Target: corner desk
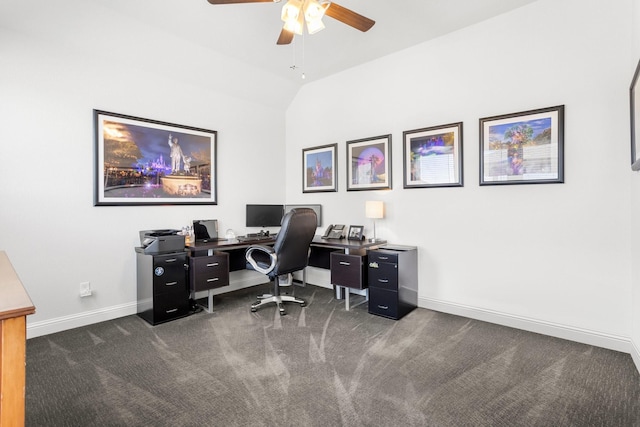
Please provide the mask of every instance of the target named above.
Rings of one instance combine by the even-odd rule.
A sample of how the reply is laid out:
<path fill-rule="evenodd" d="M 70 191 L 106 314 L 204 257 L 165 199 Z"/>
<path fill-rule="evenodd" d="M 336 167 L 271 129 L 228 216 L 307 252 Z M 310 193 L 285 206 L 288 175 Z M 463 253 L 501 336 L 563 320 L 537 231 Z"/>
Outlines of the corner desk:
<path fill-rule="evenodd" d="M 213 305 L 213 295 L 211 290 L 229 285 L 229 272 L 246 269 L 245 250 L 252 245 L 271 245 L 276 241 L 274 237 L 269 239 L 242 241 L 235 239 L 220 240 L 188 245 L 186 249 L 189 255 L 189 286 L 192 294 L 202 291 L 208 291 L 206 311 L 211 313 Z M 373 242 L 366 240 L 332 239 L 324 239 L 317 234 L 312 241 L 309 262 L 309 266 L 331 270 L 331 284 L 335 286 L 336 298 L 344 299 L 347 310 L 349 309 L 349 292 L 347 288 L 368 289 L 367 270 L 367 251 L 374 249 L 386 244 L 386 240 L 377 240 Z M 303 270 L 303 283 L 306 283 L 306 275 Z"/>

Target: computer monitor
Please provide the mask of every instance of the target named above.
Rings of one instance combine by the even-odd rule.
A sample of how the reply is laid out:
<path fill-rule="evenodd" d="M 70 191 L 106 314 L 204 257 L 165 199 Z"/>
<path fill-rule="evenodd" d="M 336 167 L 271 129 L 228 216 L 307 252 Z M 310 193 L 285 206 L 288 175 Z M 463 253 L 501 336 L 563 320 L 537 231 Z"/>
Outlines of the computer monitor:
<path fill-rule="evenodd" d="M 321 206 L 320 204 L 307 204 L 309 205 L 301 204 L 292 204 L 290 205 L 285 205 L 284 208 L 284 214 L 288 213 L 290 211 L 295 208 L 310 208 L 314 210 L 316 214 L 317 218 L 317 227 L 322 227 Z"/>
<path fill-rule="evenodd" d="M 282 221 L 284 209 L 284 205 L 273 205 L 251 204 L 246 204 L 246 227 L 271 227 L 280 226 Z"/>

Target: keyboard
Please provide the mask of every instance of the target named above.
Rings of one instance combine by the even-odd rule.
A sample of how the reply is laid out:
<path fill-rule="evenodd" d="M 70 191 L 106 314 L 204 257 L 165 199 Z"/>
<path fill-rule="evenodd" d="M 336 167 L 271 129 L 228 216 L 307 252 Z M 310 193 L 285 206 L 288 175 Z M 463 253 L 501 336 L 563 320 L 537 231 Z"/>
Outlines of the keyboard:
<path fill-rule="evenodd" d="M 237 240 L 241 242 L 253 242 L 274 240 L 275 237 L 271 235 L 267 236 L 239 236 L 238 235 Z"/>

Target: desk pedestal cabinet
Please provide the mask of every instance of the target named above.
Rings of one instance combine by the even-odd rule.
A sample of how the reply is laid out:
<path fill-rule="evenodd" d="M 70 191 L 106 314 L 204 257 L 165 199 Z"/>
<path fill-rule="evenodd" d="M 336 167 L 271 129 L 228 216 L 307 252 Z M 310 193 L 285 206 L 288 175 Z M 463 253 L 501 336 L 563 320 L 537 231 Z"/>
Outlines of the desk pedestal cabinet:
<path fill-rule="evenodd" d="M 196 292 L 204 291 L 208 291 L 207 304 L 205 308 L 211 314 L 213 305 L 213 298 L 211 290 L 225 286 L 229 286 L 229 254 L 224 252 L 216 252 L 210 255 L 194 256 L 189 256 L 189 274 L 190 290 L 194 297 Z"/>
<path fill-rule="evenodd" d="M 379 249 L 368 252 L 369 313 L 397 320 L 403 317 L 417 306 L 418 279 L 417 274 L 417 249 L 414 247 L 389 245 Z"/>
<path fill-rule="evenodd" d="M 180 252 L 149 255 L 136 248 L 137 262 L 137 314 L 152 325 L 161 323 L 185 316 L 189 314 L 189 289 L 187 280 L 188 272 L 187 256 L 186 252 Z"/>

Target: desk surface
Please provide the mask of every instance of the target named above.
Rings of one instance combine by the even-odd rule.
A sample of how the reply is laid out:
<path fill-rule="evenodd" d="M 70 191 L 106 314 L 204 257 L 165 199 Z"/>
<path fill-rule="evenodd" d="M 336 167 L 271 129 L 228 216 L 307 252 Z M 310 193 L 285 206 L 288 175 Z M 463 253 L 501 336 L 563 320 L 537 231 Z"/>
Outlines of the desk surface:
<path fill-rule="evenodd" d="M 275 236 L 274 238 L 251 241 L 240 241 L 236 239 L 230 239 L 207 242 L 207 243 L 198 242 L 194 245 L 186 246 L 189 251 L 197 251 L 213 249 L 214 250 L 225 250 L 240 249 L 248 247 L 252 245 L 269 245 L 275 243 Z M 352 250 L 366 249 L 383 245 L 387 243 L 385 240 L 378 240 L 374 242 L 367 240 L 331 239 L 324 239 L 319 235 L 315 235 L 311 245 L 313 246 Z"/>

